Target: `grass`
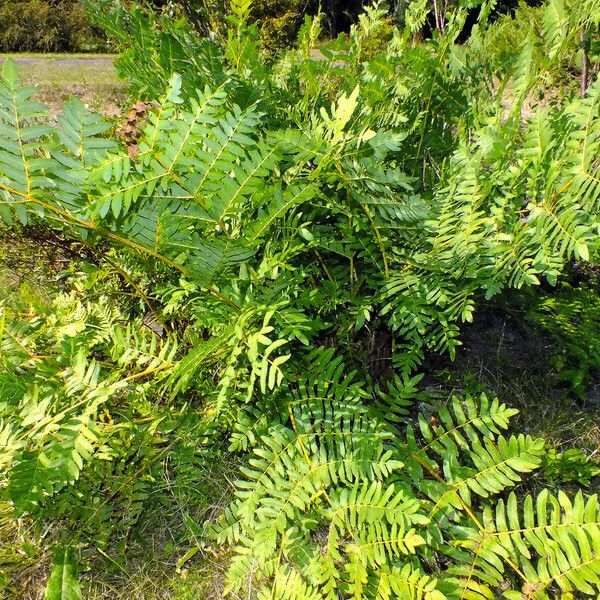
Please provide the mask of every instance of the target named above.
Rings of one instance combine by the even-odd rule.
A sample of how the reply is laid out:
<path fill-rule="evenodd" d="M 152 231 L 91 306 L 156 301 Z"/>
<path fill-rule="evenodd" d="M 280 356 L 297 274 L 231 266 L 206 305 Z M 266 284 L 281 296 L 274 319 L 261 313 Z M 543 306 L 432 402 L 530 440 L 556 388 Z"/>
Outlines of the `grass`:
<path fill-rule="evenodd" d="M 107 548 L 105 555 L 97 554 L 92 558 L 85 582 L 84 597 L 90 600 L 127 600 L 131 598 L 146 600 L 162 599 L 183 600 L 220 600 L 228 561 L 228 552 L 205 546 L 198 537 L 203 525 L 214 520 L 231 496 L 231 486 L 222 484 L 231 465 L 217 458 L 211 466 L 200 466 L 189 480 L 175 482 L 169 472 L 169 461 L 165 462 L 162 478 L 157 478 L 153 494 L 155 498 L 145 509 L 138 522 L 130 532 L 126 556 Z"/>
<path fill-rule="evenodd" d="M 501 306 L 481 308 L 473 324 L 464 327 L 461 338 L 464 344 L 459 350 L 453 364 L 439 357 L 439 369 L 434 367 L 428 381 L 431 392 L 444 398 L 451 394 L 462 395 L 466 391 L 478 396 L 482 392 L 491 397 L 496 396 L 508 405 L 519 410 L 511 425 L 511 433 L 522 433 L 541 438 L 559 453 L 573 448 L 581 449 L 595 467 L 600 467 L 600 422 L 598 418 L 598 404 L 591 398 L 579 398 L 569 385 L 558 378 L 552 359 L 555 350 L 555 342 L 545 330 L 528 323 L 525 313 L 505 312 Z M 544 480 L 544 469 L 529 477 L 527 485 L 535 492 L 538 486 L 552 486 L 552 482 Z M 569 484 L 571 473 L 565 471 L 561 488 L 575 492 L 580 488 Z M 589 493 L 600 493 L 600 477 L 595 477 L 588 488 Z"/>
<path fill-rule="evenodd" d="M 49 107 L 52 115 L 58 114 L 65 100 L 74 95 L 79 97 L 94 111 L 98 111 L 108 116 L 119 116 L 127 98 L 124 84 L 118 80 L 113 60 L 114 55 L 90 54 L 42 54 L 21 53 L 17 54 L 0 54 L 0 64 L 9 58 L 17 60 L 20 75 L 24 84 L 38 88 L 37 100 Z"/>
<path fill-rule="evenodd" d="M 47 53 L 25 52 L 15 52 L 11 53 L 0 53 L 0 62 L 8 58 L 21 59 L 50 60 L 74 59 L 83 60 L 108 59 L 113 59 L 118 55 L 101 53 Z"/>

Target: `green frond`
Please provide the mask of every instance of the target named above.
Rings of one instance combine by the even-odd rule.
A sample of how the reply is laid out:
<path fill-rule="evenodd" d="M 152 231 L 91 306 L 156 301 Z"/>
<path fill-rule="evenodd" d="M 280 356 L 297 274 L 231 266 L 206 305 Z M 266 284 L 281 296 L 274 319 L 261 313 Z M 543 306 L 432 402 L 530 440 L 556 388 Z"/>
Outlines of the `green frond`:
<path fill-rule="evenodd" d="M 304 184 L 291 184 L 284 191 L 279 187 L 272 188 L 272 191 L 259 206 L 257 219 L 250 225 L 248 235 L 250 242 L 254 243 L 260 238 L 272 233 L 274 225 L 281 219 L 293 208 L 301 205 L 315 199 L 318 195 L 318 189 L 309 183 Z"/>
<path fill-rule="evenodd" d="M 419 31 L 423 26 L 426 20 L 429 9 L 427 0 L 417 0 L 419 1 L 410 3 L 405 17 L 407 26 L 413 32 Z"/>
<path fill-rule="evenodd" d="M 373 408 L 373 412 L 379 417 L 382 422 L 386 421 L 391 423 L 398 424 L 404 423 L 414 404 L 419 397 L 418 383 L 422 380 L 423 375 L 419 374 L 409 378 L 406 374 L 402 376 L 396 375 L 392 381 L 388 382 L 385 390 L 377 389 L 377 401 Z"/>
<path fill-rule="evenodd" d="M 77 572 L 77 563 L 73 549 L 69 547 L 64 547 L 58 549 L 55 555 L 51 572 L 45 591 L 44 596 L 44 600 L 81 600 L 82 595 Z"/>
<path fill-rule="evenodd" d="M 361 414 L 360 404 L 343 403 L 343 390 L 352 390 L 351 377 L 345 385 L 338 369 L 339 363 L 334 366 L 333 379 L 342 385 L 328 385 L 327 378 L 319 377 L 317 386 L 309 380 L 300 388 L 297 402 L 290 406 L 291 424 L 271 428 L 242 471 L 245 480 L 238 482 L 237 500 L 230 506 L 218 533 L 218 539 L 237 541 L 239 557 L 229 575 L 231 585 L 237 587 L 252 563 L 255 573 L 270 574 L 269 562 L 278 547 L 290 558 L 306 552 L 311 555 L 316 551 L 315 524 L 311 515 L 312 509 L 326 501 L 332 510 L 330 535 L 337 539 L 343 535 L 346 527 L 360 526 L 363 531 L 364 551 L 369 557 L 378 552 L 409 553 L 421 540 L 409 524 L 423 521 L 417 514 L 418 506 L 407 499 L 400 490 L 385 489 L 369 483 L 387 477 L 402 466 L 384 444 L 390 435 L 385 429 L 367 421 Z M 389 526 L 382 529 L 377 515 L 387 515 Z M 333 555 L 338 556 L 340 551 L 335 544 L 326 544 Z M 332 559 L 325 557 L 317 561 L 329 563 Z M 391 508 L 384 506 L 389 500 Z"/>
<path fill-rule="evenodd" d="M 521 481 L 521 474 L 531 472 L 540 466 L 545 441 L 539 439 L 535 440 L 529 436 L 511 436 L 508 440 L 502 436 L 498 437 L 495 443 L 485 440 L 483 446 L 479 443 L 473 443 L 469 455 L 475 468 L 462 470 L 459 465 L 452 465 L 450 460 L 444 463 L 445 480 L 451 487 L 467 504 L 471 504 L 471 491 L 483 498 L 497 494 Z M 445 500 L 444 495 L 437 503 L 443 504 Z M 455 466 L 458 476 L 452 473 Z"/>
<path fill-rule="evenodd" d="M 45 107 L 31 100 L 36 89 L 21 87 L 15 63 L 9 59 L 4 63 L 0 85 L 0 192 L 2 200 L 0 215 L 10 224 L 11 216 L 13 212 L 24 225 L 27 221 L 27 211 L 24 205 L 23 195 L 30 195 L 34 190 L 47 188 L 49 183 L 44 177 L 45 164 L 37 154 L 39 140 L 47 140 L 52 130 L 42 122 L 47 113 Z"/>
<path fill-rule="evenodd" d="M 330 521 L 325 548 L 326 560 L 338 561 L 342 559 L 340 542 L 353 531 L 355 539 L 345 550 L 351 554 L 353 561 L 358 561 L 375 569 L 400 556 L 414 554 L 417 547 L 425 543 L 424 539 L 418 534 L 413 526 L 426 525 L 428 521 L 427 517 L 419 512 L 422 504 L 401 488 L 391 485 L 385 490 L 380 483 L 370 484 L 366 482 L 361 485 L 357 484 L 350 488 L 345 488 L 330 495 L 330 506 L 324 513 Z"/>
<path fill-rule="evenodd" d="M 373 585 L 374 590 L 373 597 L 376 600 L 390 600 L 393 598 L 400 598 L 408 600 L 445 600 L 446 596 L 436 588 L 437 580 L 408 564 L 401 566 L 394 566 L 389 571 L 383 570 L 378 574 L 376 584 Z"/>
<path fill-rule="evenodd" d="M 600 130 L 600 78 L 588 88 L 585 98 L 575 100 L 567 109 L 567 113 L 570 123 L 567 145 L 568 151 L 568 160 L 573 172 L 568 174 L 573 178 L 571 195 L 592 213 L 597 213 L 600 208 L 600 170 L 597 164 L 597 158 L 600 147 L 600 143 L 598 134 Z"/>
<path fill-rule="evenodd" d="M 0 416 L 1 462 L 7 466 L 6 491 L 18 513 L 35 513 L 41 510 L 52 497 L 76 483 L 106 440 L 105 423 L 101 422 L 100 413 L 118 394 L 128 394 L 129 383 L 155 375 L 157 382 L 174 367 L 177 344 L 172 338 L 161 339 L 138 322 L 125 327 L 118 323 L 123 316 L 104 300 L 87 304 L 81 302 L 76 294 L 64 294 L 56 297 L 48 314 L 33 320 L 19 319 L 0 328 L 2 365 L 10 369 L 0 372 Z M 4 425 L 5 418 L 10 415 L 10 427 Z M 114 377 L 119 370 L 125 371 L 127 375 Z M 102 363 L 95 358 L 99 353 L 103 356 Z M 112 364 L 113 373 L 105 367 Z"/>
<path fill-rule="evenodd" d="M 553 587 L 563 594 L 579 593 L 584 596 L 597 596 L 600 590 L 600 512 L 597 496 L 593 495 L 587 499 L 579 492 L 572 502 L 562 491 L 555 497 L 545 489 L 537 497 L 527 496 L 519 510 L 515 494 L 511 493 L 506 502 L 500 499 L 495 509 L 487 509 L 483 516 L 483 531 L 470 530 L 466 539 L 455 544 L 471 554 L 471 564 L 452 571 L 460 576 L 468 578 L 465 585 L 468 592 L 466 598 L 484 598 L 470 582 L 480 582 L 484 590 L 487 585 L 497 586 L 506 580 L 508 575 L 516 573 L 515 577 L 522 580 L 519 584 L 521 592 L 514 588 L 503 595 L 508 598 L 521 598 L 523 593 L 539 598 L 546 598 Z"/>
<path fill-rule="evenodd" d="M 17 511 L 21 513 L 34 511 L 45 498 L 54 494 L 68 484 L 77 480 L 84 465 L 91 457 L 98 442 L 98 432 L 93 420 L 100 405 L 108 399 L 112 389 L 98 381 L 99 369 L 97 364 L 86 364 L 80 359 L 72 368 L 63 374 L 64 384 L 55 391 L 59 399 L 63 393 L 68 398 L 77 398 L 80 402 L 64 405 L 52 416 L 48 415 L 40 421 L 40 416 L 46 409 L 52 398 L 25 398 L 21 415 L 19 436 L 30 441 L 24 449 L 14 454 L 12 458 L 12 468 L 7 489 Z M 73 406 L 82 406 L 83 410 L 73 415 Z"/>
<path fill-rule="evenodd" d="M 472 443 L 479 441 L 482 437 L 492 440 L 509 426 L 510 419 L 517 414 L 518 410 L 507 407 L 496 398 L 490 401 L 484 393 L 476 400 L 471 396 L 467 396 L 464 402 L 453 396 L 450 407 L 441 409 L 437 414 L 438 419 L 433 427 L 422 415 L 419 415 L 419 428 L 425 444 L 419 448 L 419 453 L 426 453 L 430 449 L 434 451 L 441 456 L 458 455 L 460 449 L 468 449 Z"/>
<path fill-rule="evenodd" d="M 82 167 L 89 166 L 94 168 L 97 161 L 108 152 L 114 151 L 116 145 L 114 141 L 103 136 L 110 128 L 110 124 L 106 122 L 97 114 L 88 112 L 84 103 L 78 98 L 72 97 L 63 105 L 62 113 L 57 116 L 58 123 L 57 132 L 58 139 L 66 151 L 75 158 L 80 160 Z"/>
<path fill-rule="evenodd" d="M 439 518 L 443 515 L 451 515 L 454 509 L 460 511 L 473 504 L 473 494 L 481 498 L 487 498 L 497 494 L 521 481 L 522 474 L 530 472 L 540 466 L 544 445 L 543 440 L 535 440 L 528 436 L 512 436 L 507 439 L 499 433 L 508 427 L 509 420 L 517 411 L 508 408 L 496 399 L 490 402 L 484 394 L 478 403 L 468 396 L 465 411 L 460 401 L 455 397 L 452 402 L 452 409 L 442 408 L 434 419 L 434 424 L 427 421 L 423 416 L 419 416 L 419 426 L 422 442 L 418 442 L 412 427 L 408 427 L 407 445 L 408 455 L 403 459 L 411 473 L 415 483 L 433 502 L 430 514 L 432 518 Z"/>
<path fill-rule="evenodd" d="M 109 328 L 110 350 L 110 356 L 114 363 L 124 368 L 131 369 L 137 369 L 141 371 L 156 372 L 173 367 L 177 359 L 178 346 L 175 337 L 166 337 L 162 339 L 150 330 L 145 328 L 140 330 L 138 324 L 134 325 L 129 324 L 125 327 L 118 325 Z"/>
<path fill-rule="evenodd" d="M 471 321 L 473 309 L 472 291 L 467 285 L 457 289 L 455 282 L 450 279 L 446 281 L 440 278 L 440 270 L 429 262 L 431 271 L 414 268 L 410 265 L 391 275 L 384 285 L 382 291 L 383 306 L 381 316 L 389 315 L 388 323 L 398 334 L 418 347 L 430 348 L 440 352 L 448 352 L 452 357 L 460 343 L 458 339 L 459 331 L 457 322 Z"/>
<path fill-rule="evenodd" d="M 286 568 L 281 568 L 277 573 L 271 586 L 263 588 L 259 593 L 258 600 L 323 600 L 324 597 L 320 594 L 318 590 L 304 582 L 302 577 L 297 571 Z"/>
<path fill-rule="evenodd" d="M 523 39 L 518 56 L 513 69 L 514 75 L 514 82 L 510 86 L 515 98 L 511 107 L 511 112 L 513 115 L 520 116 L 523 104 L 534 83 L 540 69 L 540 50 L 537 44 L 537 39 L 532 29 L 530 29 L 527 36 Z"/>
<path fill-rule="evenodd" d="M 226 273 L 230 273 L 233 268 L 246 261 L 254 255 L 255 251 L 242 240 L 230 240 L 222 238 L 207 239 L 197 235 L 191 236 L 184 230 L 171 228 L 167 226 L 164 230 L 166 234 L 159 246 L 165 256 L 170 256 L 179 263 L 186 265 L 187 273 L 192 276 L 197 283 L 202 286 L 209 286 Z"/>
<path fill-rule="evenodd" d="M 544 8 L 543 15 L 543 33 L 548 54 L 550 59 L 554 58 L 561 50 L 564 45 L 567 38 L 570 33 L 568 9 L 565 5 L 564 0 L 548 0 Z"/>

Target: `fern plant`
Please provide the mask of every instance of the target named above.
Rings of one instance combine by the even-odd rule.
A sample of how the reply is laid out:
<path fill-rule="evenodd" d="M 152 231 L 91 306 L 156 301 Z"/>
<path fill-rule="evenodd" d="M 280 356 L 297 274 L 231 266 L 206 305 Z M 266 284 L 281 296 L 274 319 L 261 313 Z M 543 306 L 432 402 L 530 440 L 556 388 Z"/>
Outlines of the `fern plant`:
<path fill-rule="evenodd" d="M 552 588 L 595 595 L 598 591 L 598 508 L 596 495 L 586 501 L 580 493 L 572 504 L 562 492 L 557 498 L 544 489 L 536 498 L 527 495 L 521 508 L 513 491 L 505 502 L 501 495 L 541 465 L 545 443 L 525 436 L 504 437 L 503 433 L 516 411 L 486 397 L 455 399 L 428 419 L 419 415 L 418 436 L 410 424 L 401 437 L 393 419 L 387 420 L 361 400 L 366 396 L 363 385 L 333 367 L 318 374 L 318 381 L 301 383 L 297 395 L 287 400 L 289 413 L 286 421 L 270 428 L 258 442 L 237 486 L 236 498 L 215 530 L 215 540 L 234 544 L 236 553 L 228 573 L 229 590 L 264 580 L 259 597 L 294 598 L 477 598 L 500 597 L 545 597 Z M 432 573 L 431 564 L 445 564 Z M 327 352 L 319 360 L 329 360 Z"/>
<path fill-rule="evenodd" d="M 600 593 L 596 497 L 521 493 L 525 479 L 545 461 L 544 441 L 506 431 L 515 412 L 496 398 L 456 398 L 435 408 L 417 387 L 430 352 L 457 354 L 462 324 L 472 321 L 478 307 L 503 290 L 558 283 L 574 262 L 593 266 L 599 254 L 599 83 L 544 108 L 531 104 L 544 72 L 566 61 L 564 52 L 578 27 L 593 25 L 597 1 L 586 2 L 577 18 L 551 17 L 557 2 L 546 3 L 543 35 L 532 30 L 511 60 L 481 54 L 482 40 L 506 25 L 487 20 L 493 3 L 483 2 L 478 31 L 469 44 L 457 45 L 471 3 L 460 2 L 438 22 L 440 29 L 428 44 L 415 43 L 409 34 L 427 18 L 427 2 L 413 3 L 405 30 L 392 29 L 380 2 L 354 25 L 346 58 L 330 54 L 317 64 L 311 53 L 322 18 L 306 22 L 300 45 L 272 65 L 261 60 L 249 1 L 232 2 L 231 28 L 221 43 L 196 37 L 182 26 L 115 3 L 98 3 L 98 18 L 128 45 L 120 69 L 131 77 L 133 94 L 152 100 L 134 150 L 112 139 L 110 126 L 75 99 L 67 102 L 55 128 L 48 125 L 48 113 L 20 83 L 14 63 L 5 62 L 0 91 L 0 217 L 7 223 L 44 224 L 84 247 L 91 258 L 45 312 L 6 313 L 1 323 L 0 422 L 0 493 L 11 519 L 28 514 L 40 524 L 64 519 L 85 550 L 90 539 L 105 555 L 117 537 L 125 554 L 129 532 L 140 522 L 162 468 L 183 478 L 179 488 L 202 487 L 199 473 L 228 439 L 229 454 L 242 462 L 234 499 L 216 524 L 198 525 L 188 513 L 182 518 L 196 545 L 181 560 L 212 544 L 234 547 L 225 591 L 244 590 L 261 598 L 533 598 Z M 391 38 L 383 51 L 370 53 L 370 40 L 384 30 Z"/>

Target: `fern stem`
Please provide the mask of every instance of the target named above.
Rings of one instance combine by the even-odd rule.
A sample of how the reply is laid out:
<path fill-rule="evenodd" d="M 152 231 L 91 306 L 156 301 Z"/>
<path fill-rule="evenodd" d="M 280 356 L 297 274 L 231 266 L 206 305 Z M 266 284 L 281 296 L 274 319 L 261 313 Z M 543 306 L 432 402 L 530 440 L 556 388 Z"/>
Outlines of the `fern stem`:
<path fill-rule="evenodd" d="M 122 237 L 112 232 L 99 227 L 92 222 L 83 220 L 49 203 L 34 197 L 30 194 L 21 192 L 7 185 L 0 183 L 0 189 L 23 198 L 61 217 L 66 220 L 86 229 L 93 231 L 129 247 L 147 254 L 157 259 L 187 275 L 189 273 L 188 269 L 177 263 L 142 245 Z"/>
<path fill-rule="evenodd" d="M 479 530 L 484 536 L 487 536 L 486 530 L 480 520 L 476 516 L 472 510 L 461 497 L 457 492 L 456 496 L 465 511 Z M 447 482 L 424 461 L 415 455 L 415 459 L 420 465 L 438 481 L 444 485 L 449 487 L 453 487 Z M 524 581 L 529 581 L 525 575 L 519 568 L 517 564 L 506 556 L 505 560 L 522 579 Z"/>
<path fill-rule="evenodd" d="M 335 282 L 335 280 L 329 271 L 322 257 L 322 256 L 317 249 L 313 249 L 325 274 L 328 280 L 332 282 Z"/>
<path fill-rule="evenodd" d="M 449 483 L 447 482 L 433 469 L 422 459 L 416 455 L 414 455 L 415 460 L 432 476 L 439 482 L 446 486 L 451 487 Z M 463 507 L 465 511 L 469 516 L 480 531 L 480 532 L 484 533 L 485 529 L 480 521 L 476 516 L 468 505 L 464 501 L 458 493 L 457 495 L 459 501 Z"/>
<path fill-rule="evenodd" d="M 359 202 L 358 205 L 368 218 L 376 238 L 382 256 L 384 267 L 384 273 L 386 278 L 390 277 L 389 266 L 382 237 L 378 228 L 375 224 L 373 218 L 368 209 L 363 203 Z M 336 169 L 343 181 L 347 184 L 350 182 L 348 178 L 342 169 L 339 163 L 336 163 Z M 350 199 L 348 191 L 347 193 L 347 199 Z"/>
<path fill-rule="evenodd" d="M 171 369 L 176 365 L 170 364 L 164 364 L 154 368 L 149 368 L 139 373 L 131 375 L 123 379 L 122 382 L 128 382 L 136 380 L 146 376 L 155 374 L 164 370 Z"/>
<path fill-rule="evenodd" d="M 120 236 L 106 229 L 99 227 L 92 222 L 80 219 L 69 213 L 51 204 L 15 189 L 0 182 L 0 189 L 16 195 L 53 213 L 58 215 L 66 220 L 86 229 L 93 231 L 103 236 L 136 250 L 151 256 L 156 259 L 186 275 L 190 274 L 189 270 L 185 267 L 149 248 Z M 241 312 L 241 308 L 231 300 L 211 286 L 201 288 L 214 295 L 233 308 L 238 312 Z"/>

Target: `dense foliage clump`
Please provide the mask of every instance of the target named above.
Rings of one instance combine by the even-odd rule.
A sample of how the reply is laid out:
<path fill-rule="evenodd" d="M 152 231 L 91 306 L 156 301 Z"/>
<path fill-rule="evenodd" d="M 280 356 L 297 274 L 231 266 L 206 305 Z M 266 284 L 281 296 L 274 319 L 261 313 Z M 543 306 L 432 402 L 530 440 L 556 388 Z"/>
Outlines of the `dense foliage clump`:
<path fill-rule="evenodd" d="M 250 0 L 235 0 L 222 38 L 199 36 L 181 22 L 111 2 L 87 2 L 95 17 L 125 48 L 118 65 L 142 107 L 124 143 L 110 134 L 113 128 L 75 99 L 67 103 L 54 128 L 9 61 L 0 84 L 0 215 L 7 226 L 46 227 L 79 245 L 86 258 L 67 273 L 63 289 L 37 310 L 3 308 L 0 365 L 0 526 L 17 547 L 0 550 L 6 588 L 18 593 L 20 581 L 8 574 L 16 551 L 32 557 L 50 545 L 35 533 L 53 526 L 56 551 L 46 594 L 55 599 L 60 588 L 80 596 L 75 562 L 85 567 L 98 553 L 119 566 L 143 523 L 176 499 L 178 542 L 185 545 L 175 568 L 193 570 L 196 554 L 218 556 L 228 569 L 217 593 L 265 599 L 404 598 L 562 598 L 600 594 L 600 510 L 596 494 L 558 489 L 561 482 L 588 484 L 598 474 L 587 455 L 558 453 L 541 439 L 510 429 L 517 411 L 489 393 L 463 391 L 442 399 L 422 386 L 423 374 L 436 355 L 456 357 L 462 330 L 486 304 L 510 291 L 530 289 L 535 299 L 529 315 L 566 344 L 576 372 L 557 367 L 584 394 L 598 366 L 598 353 L 581 360 L 573 329 L 598 330 L 578 305 L 546 291 L 573 276 L 574 265 L 588 274 L 581 292 L 596 300 L 600 195 L 600 86 L 594 75 L 594 46 L 600 10 L 597 0 L 576 3 L 548 0 L 515 46 L 508 19 L 489 24 L 493 2 L 484 2 L 471 38 L 459 46 L 472 2 L 449 5 L 429 43 L 414 40 L 430 12 L 426 1 L 410 4 L 404 29 L 393 27 L 383 3 L 368 7 L 351 30 L 348 44 L 313 55 L 324 24 L 322 15 L 305 21 L 297 45 L 272 60 L 263 60 Z M 224 499 L 217 491 L 232 473 L 215 473 L 215 461 L 234 471 L 233 495 Z M 32 523 L 26 550 L 23 545 L 23 522 Z M 576 478 L 562 474 L 569 463 L 578 465 Z M 490 51 L 489 39 L 511 41 Z M 561 311 L 555 324 L 545 318 L 551 310 Z"/>
<path fill-rule="evenodd" d="M 102 51 L 108 49 L 108 43 L 101 29 L 94 27 L 83 6 L 76 0 L 4 0 L 0 5 L 0 52 L 81 52 Z"/>

